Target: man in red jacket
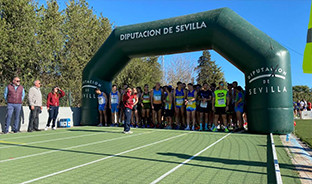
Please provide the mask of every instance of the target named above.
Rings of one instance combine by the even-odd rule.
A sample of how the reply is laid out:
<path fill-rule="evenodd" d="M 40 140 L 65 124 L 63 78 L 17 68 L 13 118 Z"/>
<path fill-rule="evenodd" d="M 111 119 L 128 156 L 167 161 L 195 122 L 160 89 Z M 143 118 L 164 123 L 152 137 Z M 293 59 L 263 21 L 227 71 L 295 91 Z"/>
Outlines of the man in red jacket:
<path fill-rule="evenodd" d="M 133 96 L 131 95 L 132 91 L 131 88 L 128 87 L 125 93 L 124 94 L 122 99 L 125 109 L 124 114 L 125 112 L 125 119 L 124 128 L 124 132 L 122 133 L 128 134 L 132 134 L 132 132 L 130 130 L 130 124 L 131 116 L 133 105 Z"/>

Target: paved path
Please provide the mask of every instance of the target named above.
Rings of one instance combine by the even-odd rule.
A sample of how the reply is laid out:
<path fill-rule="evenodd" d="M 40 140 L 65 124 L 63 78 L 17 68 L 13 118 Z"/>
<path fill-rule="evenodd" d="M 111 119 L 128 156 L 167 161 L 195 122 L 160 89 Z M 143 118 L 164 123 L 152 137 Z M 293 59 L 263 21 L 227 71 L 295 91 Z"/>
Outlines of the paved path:
<path fill-rule="evenodd" d="M 293 163 L 296 167 L 297 171 L 299 172 L 300 178 L 302 184 L 312 184 L 312 151 L 310 148 L 303 144 L 301 142 L 295 135 L 291 134 L 289 138 L 290 138 L 289 141 L 286 141 L 286 135 L 281 135 L 280 137 L 284 146 L 285 146 L 288 153 Z"/>

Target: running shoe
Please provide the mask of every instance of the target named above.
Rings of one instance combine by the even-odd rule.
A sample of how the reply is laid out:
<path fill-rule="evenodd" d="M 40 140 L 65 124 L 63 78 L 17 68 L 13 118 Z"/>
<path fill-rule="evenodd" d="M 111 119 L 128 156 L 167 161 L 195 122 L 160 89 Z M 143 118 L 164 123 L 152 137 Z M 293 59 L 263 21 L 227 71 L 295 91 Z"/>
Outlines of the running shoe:
<path fill-rule="evenodd" d="M 217 132 L 217 130 L 218 132 L 217 127 L 214 127 L 212 131 L 213 132 Z"/>
<path fill-rule="evenodd" d="M 47 131 L 49 127 L 50 126 L 46 126 L 44 130 Z"/>
<path fill-rule="evenodd" d="M 52 130 L 56 130 L 56 127 L 53 127 Z"/>
<path fill-rule="evenodd" d="M 101 123 L 96 126 L 100 127 L 103 127 L 103 124 Z"/>
<path fill-rule="evenodd" d="M 188 126 L 184 129 L 186 130 L 190 130 L 190 127 Z"/>
<path fill-rule="evenodd" d="M 227 127 L 224 127 L 224 132 L 228 133 L 229 131 Z"/>
<path fill-rule="evenodd" d="M 192 131 L 195 131 L 195 126 L 192 126 Z"/>

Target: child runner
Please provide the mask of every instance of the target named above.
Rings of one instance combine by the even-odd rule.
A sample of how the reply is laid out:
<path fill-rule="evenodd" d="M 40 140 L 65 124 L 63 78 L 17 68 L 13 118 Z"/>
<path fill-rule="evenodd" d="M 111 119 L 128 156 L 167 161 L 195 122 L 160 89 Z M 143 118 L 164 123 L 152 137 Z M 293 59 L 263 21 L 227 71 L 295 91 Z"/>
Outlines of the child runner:
<path fill-rule="evenodd" d="M 98 88 L 97 87 L 95 91 L 98 96 L 98 107 L 100 119 L 100 122 L 98 126 L 101 127 L 103 126 L 103 115 L 104 117 L 104 122 L 106 127 L 107 125 L 107 118 L 106 113 L 107 97 L 105 93 L 103 92 Z"/>
<path fill-rule="evenodd" d="M 154 127 L 159 126 L 159 128 L 161 124 L 162 100 L 162 96 L 163 92 L 161 88 L 160 87 L 160 83 L 156 83 L 156 87 L 153 90 L 151 94 L 151 104 L 153 112 L 153 116 L 152 116 Z M 156 120 L 155 116 L 157 116 L 157 122 L 156 124 Z"/>
<path fill-rule="evenodd" d="M 173 99 L 172 88 L 173 87 L 169 86 L 165 88 L 166 95 L 164 101 L 165 107 L 165 111 L 164 115 L 165 117 L 165 121 L 169 124 L 165 125 L 165 129 L 172 129 L 172 125 L 173 109 L 172 110 Z"/>
<path fill-rule="evenodd" d="M 133 88 L 132 91 L 133 106 L 132 110 L 133 112 L 132 116 L 131 120 L 132 118 L 132 123 L 135 125 L 132 125 L 136 128 L 138 128 L 138 111 L 137 109 L 138 105 L 137 105 L 139 101 L 138 99 L 138 95 L 137 90 L 136 88 Z M 134 120 L 135 118 L 135 122 Z"/>
<path fill-rule="evenodd" d="M 193 88 L 193 84 L 189 82 L 188 87 L 187 99 L 185 99 L 185 102 L 187 114 L 187 128 L 186 126 L 185 130 L 190 130 L 190 122 L 192 118 L 192 128 L 191 130 L 195 131 L 196 114 L 196 101 L 197 93 L 195 89 Z"/>
<path fill-rule="evenodd" d="M 141 98 L 142 104 L 141 103 L 142 107 L 142 117 L 143 121 L 142 126 L 143 127 L 145 128 L 149 122 L 149 118 L 151 106 L 151 98 L 149 90 L 149 88 L 148 84 L 145 84 L 144 87 L 144 91 Z"/>
<path fill-rule="evenodd" d="M 176 90 L 174 92 L 175 111 L 175 118 L 177 126 L 176 130 L 177 129 L 180 129 L 181 124 L 181 120 L 183 122 L 182 126 L 186 125 L 185 124 L 184 111 L 184 103 L 185 95 L 183 87 L 182 82 L 178 82 L 177 85 L 178 86 Z"/>
<path fill-rule="evenodd" d="M 243 122 L 242 118 L 244 103 L 244 97 L 243 90 L 241 86 L 237 86 L 235 90 L 236 90 L 235 105 L 235 109 L 236 115 L 238 122 L 238 127 L 237 131 L 239 131 L 244 130 L 243 126 Z"/>
<path fill-rule="evenodd" d="M 207 88 L 209 87 L 207 83 L 204 83 L 203 86 L 203 90 L 201 90 L 199 94 L 200 106 L 200 129 L 198 130 L 202 131 L 203 129 L 202 123 L 203 121 L 205 125 L 204 126 L 205 129 L 203 130 L 207 131 L 209 130 L 208 126 L 209 122 L 209 112 L 211 112 L 211 107 L 210 103 L 212 99 L 212 92 Z"/>
<path fill-rule="evenodd" d="M 112 87 L 112 92 L 110 94 L 110 104 L 111 114 L 112 126 L 117 126 L 117 122 L 119 118 L 118 117 L 118 112 L 120 100 L 120 94 L 117 89 L 117 87 L 118 86 L 114 85 Z"/>

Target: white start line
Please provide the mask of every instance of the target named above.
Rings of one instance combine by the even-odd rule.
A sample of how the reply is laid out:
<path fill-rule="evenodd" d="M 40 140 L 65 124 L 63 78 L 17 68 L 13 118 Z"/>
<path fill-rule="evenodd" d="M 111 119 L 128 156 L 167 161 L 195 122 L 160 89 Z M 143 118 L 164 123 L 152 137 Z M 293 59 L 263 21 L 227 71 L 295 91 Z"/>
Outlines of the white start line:
<path fill-rule="evenodd" d="M 172 169 L 158 178 L 152 182 L 151 183 L 151 184 L 155 184 L 159 182 L 166 177 L 177 170 L 179 168 L 193 159 L 199 155 L 213 146 L 224 139 L 232 133 L 230 133 L 228 134 L 217 140 L 217 141 L 210 145 L 205 148 L 194 155 L 188 159 L 181 163 L 177 166 Z"/>
<path fill-rule="evenodd" d="M 73 167 L 63 170 L 53 173 L 43 176 L 30 180 L 21 183 L 24 184 L 31 183 L 39 180 L 47 178 L 53 176 L 63 173 L 73 170 L 89 165 L 105 160 L 118 156 L 124 154 L 141 149 L 147 147 L 164 142 L 180 137 L 188 134 L 193 132 L 190 132 L 186 133 L 175 136 L 158 141 L 148 144 L 134 148 L 129 150 L 112 155 L 99 159 L 83 164 Z"/>

